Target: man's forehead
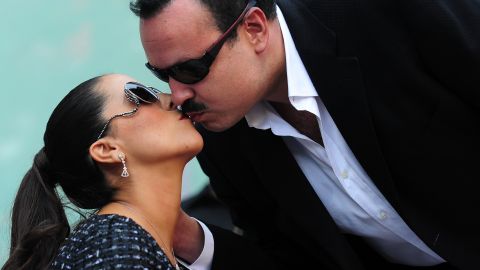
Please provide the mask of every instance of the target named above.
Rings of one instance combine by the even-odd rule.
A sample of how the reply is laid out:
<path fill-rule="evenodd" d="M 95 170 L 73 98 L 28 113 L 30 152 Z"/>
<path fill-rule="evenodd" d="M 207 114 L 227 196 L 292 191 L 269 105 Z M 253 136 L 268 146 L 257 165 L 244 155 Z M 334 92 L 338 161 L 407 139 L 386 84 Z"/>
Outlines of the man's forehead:
<path fill-rule="evenodd" d="M 211 45 L 212 39 L 217 38 L 217 28 L 211 15 L 207 8 L 200 4 L 195 0 L 175 0 L 161 12 L 150 18 L 140 20 L 140 32 L 142 43 L 147 54 L 148 59 L 151 64 L 158 67 L 164 67 L 174 64 L 178 61 L 199 57 Z M 181 5 L 183 3 L 196 3 L 185 8 Z"/>
<path fill-rule="evenodd" d="M 214 22 L 211 12 L 203 5 L 197 0 L 175 0 L 165 7 L 159 12 L 152 17 L 147 19 L 141 19 L 141 27 L 149 27 L 152 25 L 156 25 L 170 28 L 177 29 L 186 25 L 190 25 L 191 26 L 205 24 L 210 24 Z"/>
<path fill-rule="evenodd" d="M 201 46 L 203 39 L 208 40 L 208 35 L 213 34 L 216 29 L 200 23 L 188 23 L 187 20 L 183 21 L 176 20 L 171 23 L 167 21 L 156 18 L 144 21 L 141 24 L 141 29 L 140 33 L 142 42 L 146 50 L 151 46 L 167 48 L 172 46 L 177 47 L 189 47 L 193 45 Z"/>
<path fill-rule="evenodd" d="M 211 14 L 206 7 L 202 5 L 196 0 L 174 0 L 171 4 L 165 7 L 161 12 L 150 18 L 140 20 L 140 31 L 142 42 L 152 42 L 159 38 L 158 36 L 161 35 L 163 40 L 164 39 L 168 40 L 180 36 L 187 38 L 196 34 L 202 34 L 211 28 L 215 29 L 216 27 L 215 22 Z M 192 3 L 189 5 L 185 4 Z"/>

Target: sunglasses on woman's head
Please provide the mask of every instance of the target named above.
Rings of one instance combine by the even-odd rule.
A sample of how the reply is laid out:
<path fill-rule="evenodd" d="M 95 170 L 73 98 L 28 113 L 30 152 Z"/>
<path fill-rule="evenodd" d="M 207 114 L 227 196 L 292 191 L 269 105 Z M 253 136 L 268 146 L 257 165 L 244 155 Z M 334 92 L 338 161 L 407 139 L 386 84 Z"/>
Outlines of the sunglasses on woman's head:
<path fill-rule="evenodd" d="M 159 100 L 158 94 L 163 92 L 159 90 L 152 87 L 148 87 L 136 82 L 127 82 L 124 87 L 124 92 L 127 99 L 131 102 L 135 104 L 135 108 L 133 110 L 126 112 L 114 115 L 108 120 L 99 134 L 96 140 L 99 140 L 104 135 L 107 128 L 110 123 L 114 118 L 127 116 L 131 116 L 136 113 L 141 103 L 145 103 L 149 104 L 154 103 Z"/>
<path fill-rule="evenodd" d="M 204 79 L 208 75 L 210 67 L 226 40 L 231 34 L 233 29 L 242 21 L 248 10 L 256 5 L 256 0 L 250 0 L 244 10 L 231 26 L 210 46 L 202 57 L 197 59 L 191 59 L 164 69 L 156 68 L 147 62 L 145 65 L 156 77 L 163 81 L 168 83 L 170 77 L 181 83 L 190 84 L 196 83 Z"/>

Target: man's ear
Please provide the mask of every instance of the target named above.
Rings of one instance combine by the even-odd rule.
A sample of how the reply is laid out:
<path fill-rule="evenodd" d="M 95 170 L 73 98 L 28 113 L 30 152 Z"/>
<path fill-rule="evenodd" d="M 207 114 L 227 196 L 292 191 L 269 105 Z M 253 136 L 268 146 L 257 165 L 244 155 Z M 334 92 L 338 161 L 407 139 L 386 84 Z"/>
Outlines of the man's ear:
<path fill-rule="evenodd" d="M 264 51 L 268 43 L 269 35 L 269 22 L 265 14 L 259 7 L 254 7 L 249 10 L 244 19 L 242 24 L 245 30 L 248 39 L 250 43 L 254 45 L 256 53 L 260 53 Z"/>
<path fill-rule="evenodd" d="M 106 164 L 110 164 L 117 163 L 121 162 L 118 156 L 119 153 L 121 152 L 117 144 L 116 144 L 110 140 L 104 138 L 99 140 L 98 140 L 91 145 L 89 149 L 89 152 L 92 158 L 97 162 Z"/>

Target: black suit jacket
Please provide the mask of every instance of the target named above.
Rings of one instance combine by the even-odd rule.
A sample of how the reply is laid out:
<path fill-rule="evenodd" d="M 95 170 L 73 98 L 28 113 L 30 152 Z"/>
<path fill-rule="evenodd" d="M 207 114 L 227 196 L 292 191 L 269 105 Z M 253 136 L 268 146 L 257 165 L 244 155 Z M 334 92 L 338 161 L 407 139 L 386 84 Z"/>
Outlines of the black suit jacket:
<path fill-rule="evenodd" d="M 319 95 L 352 151 L 375 184 L 415 233 L 438 254 L 458 269 L 478 269 L 480 262 L 480 224 L 477 216 L 480 206 L 479 181 L 480 145 L 480 0 L 283 0 L 277 2 L 285 17 L 300 56 Z M 214 269 L 250 269 L 242 259 L 248 253 L 253 266 L 272 260 L 263 268 L 279 263 L 271 269 L 306 267 L 321 269 L 320 265 L 334 269 L 363 269 L 357 253 L 344 238 L 311 187 L 282 140 L 270 132 L 250 128 L 242 121 L 227 131 L 216 134 L 199 128 L 205 139 L 205 147 L 198 158 L 219 198 L 230 207 L 235 224 L 244 230 L 244 241 L 238 241 L 213 227 L 215 242 Z"/>

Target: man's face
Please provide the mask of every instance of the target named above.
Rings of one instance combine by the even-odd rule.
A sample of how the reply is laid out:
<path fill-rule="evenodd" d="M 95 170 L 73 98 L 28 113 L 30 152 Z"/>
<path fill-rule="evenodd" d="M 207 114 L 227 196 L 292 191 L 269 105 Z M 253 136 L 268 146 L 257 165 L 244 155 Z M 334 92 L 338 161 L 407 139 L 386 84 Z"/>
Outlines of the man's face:
<path fill-rule="evenodd" d="M 177 105 L 181 105 L 185 108 L 195 110 L 190 113 L 192 120 L 200 123 L 212 131 L 222 131 L 234 125 L 246 114 L 255 103 L 262 99 L 262 85 L 256 63 L 258 59 L 252 46 L 247 40 L 243 25 L 238 28 L 238 36 L 235 40 L 225 43 L 211 66 L 208 74 L 202 81 L 192 84 L 185 84 L 170 78 L 169 83 L 172 93 L 172 101 Z M 200 58 L 205 52 L 222 34 L 217 28 L 210 12 L 196 0 L 173 0 L 171 4 L 154 17 L 146 20 L 141 20 L 140 28 L 141 38 L 149 63 L 154 67 L 163 69 L 190 59 Z"/>

